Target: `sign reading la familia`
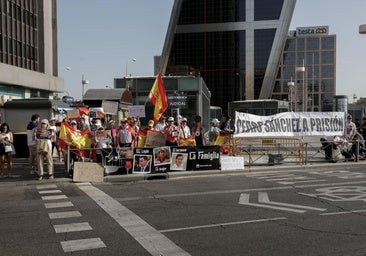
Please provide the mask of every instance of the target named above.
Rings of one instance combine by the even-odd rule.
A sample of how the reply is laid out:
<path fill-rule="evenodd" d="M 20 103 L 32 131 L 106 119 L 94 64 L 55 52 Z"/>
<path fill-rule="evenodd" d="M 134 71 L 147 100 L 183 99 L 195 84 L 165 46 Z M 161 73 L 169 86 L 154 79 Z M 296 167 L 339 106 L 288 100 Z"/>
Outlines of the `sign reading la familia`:
<path fill-rule="evenodd" d="M 260 116 L 239 112 L 235 112 L 235 137 L 250 137 L 259 136 L 263 137 L 290 136 L 314 136 L 319 135 L 328 136 L 343 135 L 345 125 L 344 112 L 285 112 L 270 116 Z"/>

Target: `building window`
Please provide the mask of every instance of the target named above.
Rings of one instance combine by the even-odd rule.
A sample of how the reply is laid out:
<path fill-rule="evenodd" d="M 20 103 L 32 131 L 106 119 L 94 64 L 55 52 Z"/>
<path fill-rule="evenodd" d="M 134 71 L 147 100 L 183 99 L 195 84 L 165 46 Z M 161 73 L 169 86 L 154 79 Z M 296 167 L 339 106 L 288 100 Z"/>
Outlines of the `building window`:
<path fill-rule="evenodd" d="M 308 38 L 307 40 L 307 44 L 306 46 L 307 50 L 318 50 L 319 48 L 319 38 Z"/>
<path fill-rule="evenodd" d="M 297 41 L 297 51 L 304 51 L 305 49 L 305 39 L 303 38 L 298 38 Z"/>
<path fill-rule="evenodd" d="M 335 74 L 334 73 L 334 66 L 332 65 L 322 65 L 321 70 L 321 74 L 322 78 L 333 78 Z"/>
<path fill-rule="evenodd" d="M 335 60 L 334 59 L 334 52 L 332 51 L 324 51 L 321 53 L 322 59 L 322 64 L 334 64 Z"/>
<path fill-rule="evenodd" d="M 322 43 L 321 47 L 324 51 L 325 50 L 335 49 L 335 37 L 322 37 L 321 41 Z"/>

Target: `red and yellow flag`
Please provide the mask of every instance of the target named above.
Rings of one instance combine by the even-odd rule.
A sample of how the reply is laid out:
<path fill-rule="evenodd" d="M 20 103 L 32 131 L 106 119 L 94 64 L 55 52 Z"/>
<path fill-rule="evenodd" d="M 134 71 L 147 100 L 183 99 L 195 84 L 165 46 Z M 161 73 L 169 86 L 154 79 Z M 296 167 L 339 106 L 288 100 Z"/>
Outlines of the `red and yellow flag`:
<path fill-rule="evenodd" d="M 79 149 L 87 149 L 91 147 L 91 140 L 92 136 L 90 130 L 85 130 L 81 131 L 74 129 L 69 123 L 64 120 L 61 125 L 60 129 L 59 142 L 60 147 L 64 149 L 66 148 L 66 145 L 69 145 Z"/>
<path fill-rule="evenodd" d="M 165 111 L 168 107 L 167 99 L 166 94 L 165 88 L 160 72 L 157 76 L 152 88 L 149 94 L 148 98 L 155 107 L 154 110 L 154 121 L 157 122 L 161 116 Z"/>

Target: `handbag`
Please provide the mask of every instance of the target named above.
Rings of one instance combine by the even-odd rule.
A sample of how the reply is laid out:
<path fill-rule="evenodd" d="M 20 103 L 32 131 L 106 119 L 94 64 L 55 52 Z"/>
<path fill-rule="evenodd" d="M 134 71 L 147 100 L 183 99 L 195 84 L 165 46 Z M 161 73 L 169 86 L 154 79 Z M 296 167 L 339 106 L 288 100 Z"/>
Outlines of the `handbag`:
<path fill-rule="evenodd" d="M 48 153 L 50 148 L 49 147 L 49 140 L 45 139 L 40 139 L 39 141 L 38 139 L 37 147 L 37 151 L 41 153 Z"/>
<path fill-rule="evenodd" d="M 5 152 L 8 153 L 13 151 L 13 150 L 10 144 L 6 144 L 5 147 Z"/>

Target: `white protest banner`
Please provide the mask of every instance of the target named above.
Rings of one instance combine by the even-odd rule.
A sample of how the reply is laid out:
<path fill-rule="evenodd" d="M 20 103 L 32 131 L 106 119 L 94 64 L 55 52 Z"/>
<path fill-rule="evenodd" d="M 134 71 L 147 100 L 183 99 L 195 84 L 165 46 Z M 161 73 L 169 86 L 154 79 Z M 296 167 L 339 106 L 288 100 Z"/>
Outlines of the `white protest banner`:
<path fill-rule="evenodd" d="M 133 106 L 128 106 L 129 114 L 129 116 L 134 117 L 146 117 L 145 112 L 145 106 L 143 105 L 135 105 Z"/>
<path fill-rule="evenodd" d="M 329 136 L 342 135 L 344 130 L 345 122 L 345 112 L 285 112 L 270 116 L 260 116 L 239 112 L 235 112 L 235 130 L 234 137 L 253 137 L 257 136 L 262 137 L 270 137 L 315 136 L 320 135 Z"/>

